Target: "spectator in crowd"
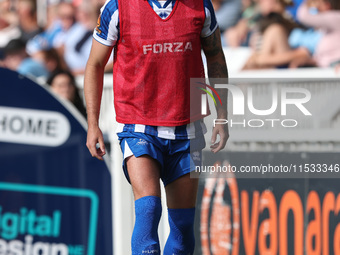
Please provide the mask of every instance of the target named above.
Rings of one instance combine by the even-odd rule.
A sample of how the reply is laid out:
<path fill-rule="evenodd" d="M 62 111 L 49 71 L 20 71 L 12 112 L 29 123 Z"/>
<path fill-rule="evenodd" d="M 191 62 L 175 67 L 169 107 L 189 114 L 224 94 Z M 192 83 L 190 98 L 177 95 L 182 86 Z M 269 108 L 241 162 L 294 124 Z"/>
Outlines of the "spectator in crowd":
<path fill-rule="evenodd" d="M 314 42 L 312 54 L 318 66 L 323 67 L 336 66 L 340 61 L 340 49 L 339 45 L 340 37 L 340 0 L 307 0 L 299 9 L 297 15 L 300 22 L 309 27 L 314 28 L 317 32 L 319 34 Z M 295 44 L 294 47 L 303 47 L 304 45 Z M 300 37 L 303 39 L 303 33 Z"/>
<path fill-rule="evenodd" d="M 92 43 L 92 39 L 93 29 L 96 26 L 97 18 L 99 14 L 99 9 L 96 9 L 92 6 L 84 2 L 77 9 L 77 22 L 67 31 L 64 43 L 64 52 L 63 56 L 67 65 L 73 74 L 84 74 L 85 68 L 91 48 Z"/>
<path fill-rule="evenodd" d="M 68 32 L 75 23 L 76 21 L 76 10 L 72 3 L 64 2 L 62 2 L 58 5 L 57 10 L 57 20 L 55 21 L 59 27 L 59 21 L 60 23 L 61 31 L 59 31 L 53 41 L 53 42 L 52 46 L 55 48 L 60 49 L 61 55 L 63 55 L 63 46 L 67 38 L 67 34 Z"/>
<path fill-rule="evenodd" d="M 20 30 L 18 26 L 18 20 L 17 16 L 11 9 L 11 1 L 9 0 L 0 0 L 0 48 L 2 48 L 6 46 L 10 40 L 17 38 L 19 38 L 21 34 Z"/>
<path fill-rule="evenodd" d="M 0 19 L 4 20 L 9 23 L 12 24 L 18 24 L 18 18 L 17 14 L 13 11 L 14 7 L 11 0 L 0 0 Z"/>
<path fill-rule="evenodd" d="M 242 8 L 242 2 L 239 0 L 212 0 L 212 2 L 215 12 L 217 22 L 222 33 L 229 28 L 236 25 L 236 24 L 239 20 L 241 18 Z"/>
<path fill-rule="evenodd" d="M 86 110 L 77 88 L 74 76 L 68 71 L 62 70 L 61 70 L 54 73 L 48 78 L 47 83 L 51 88 L 52 92 L 53 92 L 65 100 L 67 100 L 71 102 L 86 119 Z"/>
<path fill-rule="evenodd" d="M 316 0 L 312 1 L 308 0 L 298 9 L 298 17 L 300 22 L 315 29 L 308 29 L 295 28 L 289 36 L 280 25 L 273 26 L 269 28 L 265 37 L 266 44 L 268 45 L 267 50 L 254 54 L 245 65 L 245 69 L 270 68 L 286 65 L 293 68 L 301 66 L 307 66 L 316 65 L 322 67 L 336 66 L 340 61 L 340 49 L 338 45 L 340 38 L 340 29 L 338 25 L 340 21 L 340 3 L 336 0 Z"/>
<path fill-rule="evenodd" d="M 38 25 L 37 20 L 37 4 L 36 0 L 18 0 L 16 8 L 19 20 L 19 28 L 21 32 L 21 39 L 27 42 L 27 41 L 43 31 L 43 29 Z"/>
<path fill-rule="evenodd" d="M 54 48 L 60 47 L 61 43 L 57 38 L 63 34 L 63 29 L 61 20 L 58 15 L 58 4 L 54 2 L 50 1 L 47 10 L 47 18 L 45 28 L 43 32 L 35 36 L 35 37 L 28 41 L 27 46 L 27 52 L 32 55 L 40 51 L 47 50 Z M 59 38 L 60 41 L 62 40 Z M 62 5 L 64 4 L 59 4 Z"/>
<path fill-rule="evenodd" d="M 248 45 L 249 38 L 248 36 L 252 30 L 254 26 L 253 18 L 258 14 L 258 10 L 257 5 L 254 0 L 242 0 L 242 5 L 243 11 L 242 9 L 241 17 L 236 25 L 232 26 L 222 33 L 222 44 L 225 46 L 235 47 Z"/>
<path fill-rule="evenodd" d="M 76 21 L 76 11 L 72 3 L 64 2 L 59 3 L 53 0 L 51 0 L 47 9 L 47 22 L 44 31 L 28 41 L 26 49 L 29 54 L 34 58 L 46 64 L 47 69 L 51 72 L 56 71 L 55 69 L 65 69 L 66 67 L 64 57 L 64 45 L 67 38 L 67 32 L 72 28 Z M 58 56 L 54 55 L 57 51 Z M 58 68 L 55 66 L 59 66 Z"/>
<path fill-rule="evenodd" d="M 12 39 L 4 49 L 4 66 L 10 69 L 18 72 L 23 75 L 35 78 L 48 78 L 48 72 L 43 64 L 29 57 L 25 50 L 26 46 L 25 42 L 21 39 Z"/>
<path fill-rule="evenodd" d="M 41 50 L 34 53 L 36 54 L 32 55 L 32 59 L 33 58 L 41 63 L 43 63 L 46 68 L 50 74 L 63 70 L 67 69 L 66 63 L 65 63 L 64 59 L 60 57 L 56 49 L 52 48 L 44 50 Z"/>
<path fill-rule="evenodd" d="M 93 29 L 96 25 L 97 18 L 99 14 L 99 6 L 90 2 L 83 2 L 76 8 L 72 3 L 64 2 L 56 4 L 53 1 L 49 3 L 47 21 L 45 31 L 36 36 L 32 39 L 28 41 L 26 51 L 34 58 L 48 65 L 47 68 L 51 72 L 58 61 L 64 68 L 68 69 L 75 75 L 84 73 L 86 63 L 88 58 L 92 42 Z M 54 55 L 52 56 L 53 49 L 56 49 L 61 59 L 57 61 Z M 112 71 L 112 61 L 109 61 L 106 70 Z"/>
<path fill-rule="evenodd" d="M 290 46 L 288 42 L 288 37 L 291 32 L 298 26 L 294 23 L 289 20 L 285 19 L 281 16 L 274 13 L 272 13 L 265 18 L 261 20 L 258 24 L 260 31 L 262 35 L 261 47 L 255 48 L 254 52 L 245 64 L 244 69 L 255 69 L 279 67 L 286 67 L 286 62 L 281 63 L 281 62 L 276 63 L 277 59 L 272 57 L 273 55 L 282 54 L 282 57 L 289 59 L 291 58 L 296 60 L 305 58 L 309 59 L 308 54 L 304 49 L 298 50 L 291 54 L 287 53 L 290 51 Z"/>
<path fill-rule="evenodd" d="M 61 2 L 59 3 L 51 2 L 48 8 L 47 17 L 47 22 L 45 31 L 36 36 L 28 42 L 27 47 L 27 52 L 31 55 L 36 59 L 38 59 L 44 63 L 49 65 L 46 67 L 53 72 L 54 66 L 58 65 L 62 67 L 62 69 L 66 68 L 64 57 L 65 43 L 69 38 L 70 33 L 68 32 L 76 25 L 76 10 L 72 3 L 68 2 Z M 55 56 L 54 52 L 57 52 L 59 56 Z"/>
<path fill-rule="evenodd" d="M 286 11 L 287 7 L 293 4 L 292 0 L 257 0 L 257 4 L 246 1 L 245 2 L 250 5 L 244 10 L 242 19 L 233 27 L 229 29 L 224 33 L 224 37 L 226 44 L 231 47 L 248 46 L 250 43 L 252 47 L 258 48 L 261 43 L 261 37 L 258 32 L 257 22 L 263 18 L 267 17 L 271 13 L 275 13 L 280 15 L 287 19 L 289 15 Z"/>

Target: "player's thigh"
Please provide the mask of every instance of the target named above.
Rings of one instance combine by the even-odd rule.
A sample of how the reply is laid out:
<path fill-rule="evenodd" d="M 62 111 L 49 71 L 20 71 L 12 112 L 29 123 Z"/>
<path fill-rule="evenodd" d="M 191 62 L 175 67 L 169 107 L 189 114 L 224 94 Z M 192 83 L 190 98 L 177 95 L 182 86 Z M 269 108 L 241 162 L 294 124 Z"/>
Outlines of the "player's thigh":
<path fill-rule="evenodd" d="M 147 196 L 156 196 L 161 197 L 160 184 L 160 165 L 158 161 L 147 155 L 144 155 L 139 157 L 132 156 L 126 159 L 127 170 L 129 175 L 130 181 L 132 186 L 135 199 L 136 200 L 142 197 Z"/>
<path fill-rule="evenodd" d="M 167 204 L 168 208 L 174 209 L 187 208 L 191 208 L 195 207 L 198 187 L 198 178 L 192 178 L 189 173 L 182 176 L 174 181 L 170 183 L 165 187 L 167 200 Z"/>

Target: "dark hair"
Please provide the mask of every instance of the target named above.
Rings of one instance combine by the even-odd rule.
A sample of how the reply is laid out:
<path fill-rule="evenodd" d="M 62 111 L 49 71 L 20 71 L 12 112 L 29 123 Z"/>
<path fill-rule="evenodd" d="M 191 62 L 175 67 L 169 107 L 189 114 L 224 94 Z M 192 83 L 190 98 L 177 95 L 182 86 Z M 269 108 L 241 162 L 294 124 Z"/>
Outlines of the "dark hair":
<path fill-rule="evenodd" d="M 49 75 L 51 76 L 47 79 L 47 83 L 50 87 L 51 86 L 55 78 L 60 75 L 65 75 L 69 77 L 71 82 L 71 85 L 74 87 L 75 91 L 74 97 L 72 102 L 73 104 L 84 117 L 86 118 L 87 114 L 86 113 L 86 109 L 81 98 L 80 97 L 76 83 L 75 78 L 72 73 L 66 70 L 59 70 Z"/>
<path fill-rule="evenodd" d="M 16 54 L 20 52 L 25 51 L 26 45 L 25 41 L 24 41 L 21 39 L 12 39 L 12 40 L 8 42 L 8 44 L 4 47 L 3 51 L 5 56 L 10 55 Z"/>
<path fill-rule="evenodd" d="M 278 13 L 272 12 L 265 16 L 263 16 L 258 20 L 258 24 L 260 32 L 263 33 L 270 25 L 274 24 L 278 24 L 285 28 L 288 34 L 295 28 L 300 27 L 297 23 L 284 17 L 280 14 Z"/>
<path fill-rule="evenodd" d="M 0 48 L 0 61 L 4 60 L 5 58 L 4 48 Z"/>
<path fill-rule="evenodd" d="M 282 5 L 286 7 L 293 6 L 294 6 L 294 1 L 292 0 L 279 0 L 279 1 Z"/>
<path fill-rule="evenodd" d="M 330 4 L 332 10 L 340 10 L 340 1 L 338 0 L 327 0 Z"/>
<path fill-rule="evenodd" d="M 48 70 L 52 72 L 52 73 L 62 71 L 66 69 L 66 64 L 63 58 L 62 59 L 55 48 L 50 48 L 42 51 L 44 55 L 44 57 L 46 61 L 50 60 L 55 61 L 56 65 L 54 70 Z"/>

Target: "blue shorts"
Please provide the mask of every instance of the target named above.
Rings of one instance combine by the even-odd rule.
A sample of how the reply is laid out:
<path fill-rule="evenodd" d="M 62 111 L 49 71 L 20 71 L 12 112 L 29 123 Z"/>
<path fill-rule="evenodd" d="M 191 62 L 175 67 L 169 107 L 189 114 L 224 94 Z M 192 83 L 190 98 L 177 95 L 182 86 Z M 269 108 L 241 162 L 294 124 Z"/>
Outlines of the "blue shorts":
<path fill-rule="evenodd" d="M 125 159 L 133 155 L 137 157 L 144 155 L 148 155 L 158 161 L 161 166 L 161 178 L 165 186 L 182 176 L 189 173 L 194 170 L 196 165 L 201 165 L 201 152 L 205 145 L 204 137 L 187 140 L 174 140 L 166 139 L 138 132 L 123 132 L 117 134 L 119 138 L 121 149 L 124 155 L 123 168 L 124 173 L 128 181 L 130 181 L 126 165 Z"/>

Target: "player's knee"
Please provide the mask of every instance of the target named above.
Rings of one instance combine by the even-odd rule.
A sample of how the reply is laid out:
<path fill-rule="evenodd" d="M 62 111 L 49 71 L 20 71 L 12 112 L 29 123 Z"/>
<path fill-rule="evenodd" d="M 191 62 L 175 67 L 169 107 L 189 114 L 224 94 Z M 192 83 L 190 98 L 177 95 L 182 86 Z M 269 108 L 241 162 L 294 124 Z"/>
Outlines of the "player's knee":
<path fill-rule="evenodd" d="M 131 242 L 132 251 L 132 255 L 152 254 L 156 255 L 160 254 L 159 240 L 158 235 L 158 227 L 161 215 L 162 208 L 161 207 L 161 201 L 159 197 L 155 196 L 147 196 L 139 199 L 135 201 L 135 211 L 136 219 L 132 237 Z"/>
<path fill-rule="evenodd" d="M 195 208 L 190 208 L 188 209 L 168 209 L 170 232 L 164 251 L 164 255 L 184 255 L 193 254 L 195 245 L 194 230 L 194 224 Z"/>

